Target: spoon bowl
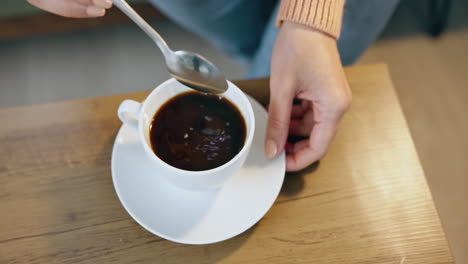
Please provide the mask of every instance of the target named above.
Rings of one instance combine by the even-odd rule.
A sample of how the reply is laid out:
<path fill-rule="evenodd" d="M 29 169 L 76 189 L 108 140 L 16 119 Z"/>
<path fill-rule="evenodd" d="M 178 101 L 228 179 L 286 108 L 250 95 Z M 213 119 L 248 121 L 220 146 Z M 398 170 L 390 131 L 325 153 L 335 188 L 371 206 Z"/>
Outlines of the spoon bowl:
<path fill-rule="evenodd" d="M 219 94 L 223 93 L 229 88 L 225 77 L 217 67 L 207 59 L 196 53 L 181 50 L 173 52 L 171 56 L 167 61 L 167 69 L 174 78 L 185 85 L 193 89 L 206 93 Z"/>

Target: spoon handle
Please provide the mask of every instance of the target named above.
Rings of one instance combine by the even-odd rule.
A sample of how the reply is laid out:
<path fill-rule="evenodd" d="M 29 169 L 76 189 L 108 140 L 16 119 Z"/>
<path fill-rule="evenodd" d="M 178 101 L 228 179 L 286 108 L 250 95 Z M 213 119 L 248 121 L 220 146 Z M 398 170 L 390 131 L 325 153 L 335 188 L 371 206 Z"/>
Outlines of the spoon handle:
<path fill-rule="evenodd" d="M 157 32 L 124 0 L 113 0 L 113 3 L 124 13 L 144 31 L 157 45 L 160 49 L 167 59 L 172 52 L 172 51 L 167 44 L 163 38 Z"/>

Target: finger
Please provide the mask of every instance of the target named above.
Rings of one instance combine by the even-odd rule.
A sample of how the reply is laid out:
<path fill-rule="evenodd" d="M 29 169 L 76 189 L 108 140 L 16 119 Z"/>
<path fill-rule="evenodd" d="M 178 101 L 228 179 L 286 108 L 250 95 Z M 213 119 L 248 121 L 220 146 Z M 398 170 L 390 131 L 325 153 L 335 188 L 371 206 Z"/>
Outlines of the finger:
<path fill-rule="evenodd" d="M 112 1 L 110 0 L 92 0 L 93 4 L 93 5 L 103 8 L 108 9 L 112 7 Z"/>
<path fill-rule="evenodd" d="M 83 5 L 87 6 L 94 5 L 93 0 L 62 0 L 64 1 L 71 2 L 75 2 L 80 4 Z"/>
<path fill-rule="evenodd" d="M 104 15 L 105 10 L 101 8 L 93 6 L 89 6 L 85 4 L 81 4 L 80 2 L 59 0 L 28 0 L 29 3 L 43 10 L 62 16 L 76 18 L 95 17 Z M 79 1 L 85 1 L 81 0 Z"/>
<path fill-rule="evenodd" d="M 105 15 L 106 10 L 104 8 L 96 6 L 88 6 L 86 10 L 88 17 L 100 17 Z"/>
<path fill-rule="evenodd" d="M 294 148 L 294 152 L 288 155 L 286 161 L 286 167 L 288 171 L 295 171 L 303 169 L 314 162 L 320 159 L 324 156 L 329 145 L 336 132 L 337 123 L 332 122 L 326 122 L 322 123 L 316 123 L 313 128 L 312 132 L 307 144 L 301 142 L 301 145 L 299 145 L 299 141 Z"/>
<path fill-rule="evenodd" d="M 304 124 L 306 123 L 302 120 L 296 120 L 292 119 L 290 122 L 289 129 L 289 135 L 298 136 L 309 136 L 311 132 L 313 125 L 314 124 Z"/>
<path fill-rule="evenodd" d="M 292 110 L 291 118 L 295 119 L 299 119 L 303 117 L 307 112 L 311 110 L 313 111 L 311 107 L 311 102 L 307 100 L 303 100 L 299 103 L 301 104 L 297 104 L 293 105 Z"/>
<path fill-rule="evenodd" d="M 301 140 L 295 143 L 293 143 L 287 142 L 285 148 L 286 152 L 288 156 L 291 154 L 298 152 L 303 149 L 307 147 L 309 147 L 309 139 L 307 138 L 308 139 Z"/>
<path fill-rule="evenodd" d="M 285 150 L 287 154 L 295 152 L 294 151 L 294 144 L 293 144 L 289 142 L 287 142 L 285 146 Z"/>
<path fill-rule="evenodd" d="M 309 142 L 310 142 L 308 138 L 297 142 L 294 144 L 293 145 L 291 151 L 292 149 L 292 153 L 295 153 L 300 151 L 304 149 L 305 148 L 309 147 Z"/>
<path fill-rule="evenodd" d="M 305 111 L 301 105 L 294 105 L 293 107 L 292 105 L 291 118 L 294 119 L 298 119 L 302 118 L 305 112 Z"/>
<path fill-rule="evenodd" d="M 311 105 L 312 105 L 310 101 L 308 100 L 302 100 L 301 102 L 301 106 L 304 110 L 305 111 L 309 109 L 311 109 Z"/>
<path fill-rule="evenodd" d="M 307 107 L 302 109 L 304 109 L 303 115 L 301 119 L 292 119 L 290 123 L 289 129 L 289 133 L 290 135 L 299 136 L 305 136 L 309 137 L 312 129 L 314 127 L 315 123 L 314 111 L 310 108 Z"/>
<path fill-rule="evenodd" d="M 292 103 L 294 96 L 294 91 L 291 86 L 289 87 L 283 83 L 280 85 L 276 82 L 270 82 L 271 91 L 270 95 L 269 112 L 265 145 L 265 154 L 267 158 L 272 158 L 276 156 L 281 152 L 285 145 L 288 134 L 289 127 L 289 123 L 291 116 Z"/>
<path fill-rule="evenodd" d="M 87 7 L 76 2 L 72 2 L 60 0 L 48 0 L 50 1 L 42 0 L 28 0 L 29 3 L 43 10 L 59 15 L 69 17 L 87 17 L 86 9 Z"/>

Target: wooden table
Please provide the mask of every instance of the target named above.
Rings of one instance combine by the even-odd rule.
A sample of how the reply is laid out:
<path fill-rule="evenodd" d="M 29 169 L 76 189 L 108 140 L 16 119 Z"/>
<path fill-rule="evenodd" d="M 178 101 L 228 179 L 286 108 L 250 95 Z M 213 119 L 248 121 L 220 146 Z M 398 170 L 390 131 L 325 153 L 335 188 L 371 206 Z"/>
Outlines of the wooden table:
<path fill-rule="evenodd" d="M 0 109 L 0 263 L 276 263 L 453 263 L 423 172 L 385 65 L 369 65 L 347 68 L 346 72 L 354 94 L 353 104 L 343 120 L 338 134 L 327 156 L 319 164 L 299 173 L 288 175 L 278 199 L 266 216 L 255 226 L 238 237 L 216 244 L 197 246 L 182 245 L 164 240 L 144 230 L 125 212 L 114 191 L 110 171 L 111 148 L 120 124 L 115 111 L 124 98 L 143 99 L 148 92 L 12 108 Z M 238 85 L 264 103 L 268 98 L 267 80 L 239 81 Z"/>

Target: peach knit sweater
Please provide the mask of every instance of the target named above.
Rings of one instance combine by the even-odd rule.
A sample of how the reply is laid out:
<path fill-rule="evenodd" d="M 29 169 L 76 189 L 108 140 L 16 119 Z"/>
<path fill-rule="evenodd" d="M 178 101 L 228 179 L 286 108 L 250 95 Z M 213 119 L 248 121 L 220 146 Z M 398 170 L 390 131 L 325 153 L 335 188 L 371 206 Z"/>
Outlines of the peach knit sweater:
<path fill-rule="evenodd" d="M 344 4 L 345 0 L 281 0 L 281 2 L 277 18 L 277 25 L 280 26 L 283 21 L 289 21 L 305 25 L 312 27 L 333 37 L 336 39 L 339 37 L 341 26 Z"/>

